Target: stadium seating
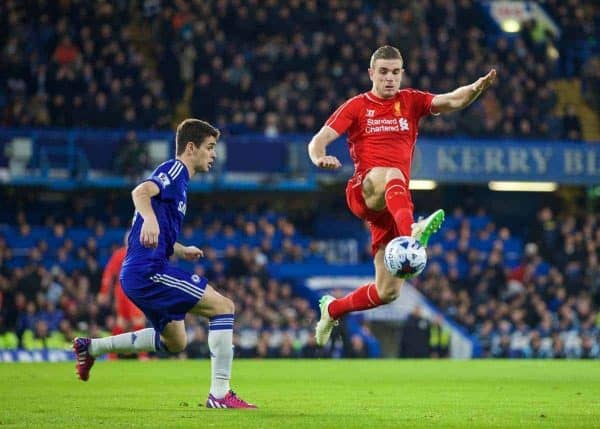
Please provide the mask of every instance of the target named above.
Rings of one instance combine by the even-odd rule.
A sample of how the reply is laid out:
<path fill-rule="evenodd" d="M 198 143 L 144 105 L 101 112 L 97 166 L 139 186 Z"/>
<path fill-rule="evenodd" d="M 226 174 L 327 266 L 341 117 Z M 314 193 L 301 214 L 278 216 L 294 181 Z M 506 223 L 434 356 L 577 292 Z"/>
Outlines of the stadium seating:
<path fill-rule="evenodd" d="M 516 35 L 503 34 L 490 25 L 480 2 L 413 2 L 405 10 L 385 2 L 368 3 L 354 2 L 347 7 L 311 2 L 307 9 L 299 2 L 288 4 L 277 0 L 255 8 L 251 2 L 197 3 L 166 1 L 152 8 L 135 7 L 135 3 L 71 2 L 66 4 L 50 2 L 30 10 L 18 1 L 0 4 L 0 28 L 11 28 L 10 36 L 3 39 L 0 79 L 7 82 L 7 92 L 0 97 L 0 126 L 170 129 L 174 112 L 206 118 L 230 135 L 259 132 L 271 137 L 287 132 L 313 132 L 345 98 L 370 87 L 366 71 L 371 51 L 384 41 L 397 44 L 405 54 L 405 85 L 440 93 L 477 78 L 494 65 L 506 82 L 485 94 L 479 108 L 424 122 L 421 135 L 439 136 L 455 135 L 566 138 L 581 139 L 582 127 L 577 116 L 567 124 L 561 120 L 563 101 L 548 81 L 554 78 L 580 76 L 584 65 L 596 52 L 598 8 L 588 7 L 580 0 L 565 9 L 556 1 L 545 2 L 546 10 L 564 30 L 557 39 L 530 22 Z M 83 151 L 90 157 L 98 149 L 81 142 Z M 587 88 L 598 79 L 588 72 Z M 585 13 L 572 12 L 585 7 Z M 583 126 L 593 120 L 585 117 Z M 47 152 L 49 159 L 59 155 Z M 81 22 L 73 17 L 86 16 Z"/>
<path fill-rule="evenodd" d="M 429 263 L 424 274 L 412 281 L 444 314 L 466 328 L 478 345 L 480 357 L 529 357 L 599 357 L 599 312 L 600 288 L 597 281 L 598 265 L 594 255 L 600 247 L 599 236 L 590 232 L 598 229 L 598 216 L 590 216 L 559 233 L 559 243 L 565 242 L 565 250 L 549 249 L 543 235 L 519 236 L 481 211 L 469 216 L 460 208 L 450 214 L 442 231 L 432 239 L 429 249 Z M 247 213 L 242 209 L 220 213 L 217 207 L 203 210 L 208 216 L 193 217 L 182 233 L 182 241 L 197 244 L 205 250 L 206 257 L 197 264 L 174 261 L 184 268 L 208 277 L 212 284 L 235 299 L 238 306 L 238 348 L 242 356 L 290 357 L 350 354 L 351 346 L 317 352 L 311 334 L 316 317 L 315 298 L 294 280 L 316 274 L 344 274 L 369 275 L 372 269 L 369 256 L 356 251 L 367 243 L 362 225 L 351 217 L 336 215 L 340 224 L 322 236 L 323 220 L 334 215 L 321 212 L 313 224 L 299 220 L 295 226 L 293 213 L 276 212 L 268 204 L 260 210 Z M 122 244 L 125 230 L 122 226 L 104 227 L 110 216 L 101 216 L 91 224 L 66 226 L 61 220 L 48 215 L 44 226 L 27 227 L 4 224 L 0 229 L 1 305 L 0 310 L 7 335 L 17 333 L 21 341 L 26 330 L 33 331 L 38 320 L 46 320 L 54 335 L 62 315 L 73 329 L 111 329 L 111 308 L 103 308 L 98 317 L 85 311 L 99 289 L 99 273 L 93 271 L 90 260 L 100 266 L 104 265 L 112 250 Z M 364 356 L 377 356 L 381 353 L 377 341 L 361 327 L 361 317 L 354 317 L 343 326 L 352 334 L 360 337 Z M 551 212 L 541 217 L 533 231 L 545 231 L 544 225 L 552 225 L 556 217 Z M 25 210 L 14 214 L 15 219 L 26 219 L 28 205 L 21 200 L 14 205 Z M 576 247 L 578 259 L 573 260 L 570 237 L 579 237 Z M 355 241 L 354 254 L 335 242 Z M 87 285 L 84 294 L 77 292 L 83 276 Z M 206 328 L 194 321 L 199 333 Z M 556 256 L 554 261 L 547 260 L 549 254 Z M 538 342 L 544 346 L 534 350 Z"/>

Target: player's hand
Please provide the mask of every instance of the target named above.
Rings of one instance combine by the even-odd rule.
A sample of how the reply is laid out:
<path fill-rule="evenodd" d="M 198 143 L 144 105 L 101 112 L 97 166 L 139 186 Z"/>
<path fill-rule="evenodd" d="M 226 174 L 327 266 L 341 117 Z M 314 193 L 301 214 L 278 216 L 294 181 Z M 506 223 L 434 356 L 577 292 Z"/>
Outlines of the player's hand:
<path fill-rule="evenodd" d="M 100 306 L 107 306 L 109 303 L 109 296 L 106 294 L 99 294 L 97 298 L 97 301 Z"/>
<path fill-rule="evenodd" d="M 203 251 L 195 246 L 184 246 L 181 251 L 181 255 L 180 256 L 184 259 L 190 261 L 194 261 L 204 256 L 204 255 Z"/>
<path fill-rule="evenodd" d="M 158 245 L 158 239 L 160 232 L 159 226 L 156 218 L 150 218 L 144 220 L 140 233 L 140 242 L 144 247 L 151 248 L 156 248 Z"/>
<path fill-rule="evenodd" d="M 317 159 L 316 163 L 317 167 L 324 169 L 328 169 L 333 170 L 337 169 L 341 167 L 341 164 L 339 160 L 334 156 L 325 155 Z"/>
<path fill-rule="evenodd" d="M 482 92 L 488 88 L 492 85 L 496 78 L 496 70 L 492 68 L 485 76 L 481 77 L 473 83 L 473 91 L 478 93 Z"/>

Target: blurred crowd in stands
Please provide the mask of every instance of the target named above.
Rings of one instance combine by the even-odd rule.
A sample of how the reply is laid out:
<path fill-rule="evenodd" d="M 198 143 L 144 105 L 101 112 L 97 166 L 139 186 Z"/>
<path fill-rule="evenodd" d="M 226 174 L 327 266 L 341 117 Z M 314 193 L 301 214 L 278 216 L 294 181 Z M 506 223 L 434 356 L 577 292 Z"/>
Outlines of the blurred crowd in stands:
<path fill-rule="evenodd" d="M 580 358 L 600 358 L 600 263 L 600 219 L 595 213 L 578 218 L 570 214 L 556 214 L 548 207 L 541 209 L 525 245 L 505 227 L 498 227 L 484 214 L 469 218 L 456 211 L 442 231 L 442 238 L 430 247 L 430 257 L 426 273 L 413 281 L 447 316 L 456 321 L 478 339 L 483 357 Z"/>
<path fill-rule="evenodd" d="M 261 132 L 268 136 L 289 132 L 314 132 L 344 99 L 371 88 L 366 69 L 374 48 L 387 43 L 399 46 L 405 58 L 404 85 L 439 93 L 469 83 L 496 66 L 502 83 L 489 90 L 476 106 L 464 112 L 423 121 L 423 134 L 433 136 L 456 134 L 482 137 L 557 138 L 581 139 L 581 128 L 575 105 L 564 112 L 555 112 L 557 97 L 548 82 L 558 76 L 582 76 L 587 100 L 597 107 L 599 78 L 596 58 L 580 46 L 598 39 L 600 14 L 598 6 L 582 0 L 544 2 L 544 6 L 562 28 L 562 36 L 558 38 L 534 21 L 526 23 L 519 35 L 494 37 L 484 30 L 485 17 L 479 4 L 471 0 L 386 2 L 296 0 L 259 2 L 251 0 L 188 1 L 179 0 L 109 1 L 3 1 L 0 6 L 0 82 L 0 126 L 115 127 L 130 129 L 171 129 L 176 110 L 212 121 L 227 133 Z"/>
<path fill-rule="evenodd" d="M 411 281 L 448 318 L 464 328 L 482 346 L 478 353 L 484 357 L 569 357 L 600 358 L 600 218 L 593 213 L 583 217 L 556 213 L 546 206 L 539 213 L 529 232 L 512 233 L 507 227 L 499 226 L 483 211 L 466 214 L 459 207 L 450 213 L 441 232 L 430 240 L 427 271 Z M 318 317 L 314 303 L 294 282 L 268 274 L 273 266 L 291 262 L 308 267 L 342 261 L 370 264 L 368 234 L 355 219 L 338 216 L 334 223 L 323 211 L 290 204 L 284 209 L 275 201 L 226 209 L 208 201 L 189 218 L 179 239 L 184 243 L 198 244 L 206 255 L 197 265 L 175 260 L 182 267 L 208 278 L 211 284 L 236 302 L 235 345 L 239 356 L 253 357 L 380 356 L 379 346 L 367 323 L 349 319 L 340 326 L 341 341 L 321 350 L 314 347 L 313 329 Z M 103 269 L 113 249 L 122 246 L 127 220 L 115 214 L 128 212 L 110 197 L 72 195 L 66 205 L 36 192 L 12 197 L 12 209 L 0 216 L 0 348 L 68 347 L 68 340 L 79 333 L 96 336 L 129 328 L 117 325 L 112 303 L 98 298 Z M 447 356 L 450 339 L 440 320 L 425 320 L 416 309 L 408 320 L 398 347 L 400 356 Z M 190 345 L 187 356 L 206 356 L 206 326 L 201 319 L 188 318 Z M 341 245 L 354 240 L 354 255 Z M 98 203 L 104 208 L 99 215 Z"/>
<path fill-rule="evenodd" d="M 484 29 L 486 20 L 478 3 L 471 0 L 386 2 L 282 0 L 199 0 L 81 1 L 7 0 L 0 2 L 0 126 L 121 128 L 131 130 L 114 160 L 115 172 L 135 179 L 149 166 L 147 153 L 132 130 L 171 129 L 176 115 L 192 115 L 212 121 L 227 134 L 258 132 L 270 137 L 289 132 L 314 132 L 344 99 L 371 88 L 366 70 L 371 53 L 377 46 L 390 43 L 401 48 L 405 63 L 404 85 L 439 93 L 469 83 L 495 66 L 502 80 L 466 111 L 422 121 L 422 135 L 581 139 L 581 125 L 576 106 L 567 104 L 563 112 L 556 112 L 557 96 L 548 82 L 556 77 L 580 77 L 586 102 L 597 110 L 600 105 L 600 61 L 588 48 L 600 39 L 600 8 L 595 2 L 547 0 L 542 5 L 562 29 L 558 38 L 534 21 L 526 22 L 519 35 L 492 37 Z M 494 223 L 486 213 L 466 214 L 457 208 L 432 243 L 427 271 L 413 282 L 449 317 L 478 339 L 484 357 L 599 357 L 600 257 L 600 218 L 596 215 L 580 217 L 541 209 L 534 231 L 513 231 Z M 185 224 L 182 240 L 203 246 L 206 257 L 198 266 L 181 265 L 202 275 L 237 303 L 236 350 L 240 356 L 375 356 L 377 345 L 366 323 L 344 336 L 342 347 L 318 351 L 311 334 L 317 315 L 308 300 L 294 293 L 294 284 L 266 275 L 269 264 L 300 263 L 369 262 L 367 232 L 320 211 L 287 218 L 288 207 L 246 208 L 233 214 L 208 204 Z M 73 196 L 68 206 L 26 193 L 6 196 L 15 206 L 0 214 L 0 348 L 68 347 L 68 341 L 79 332 L 97 337 L 116 330 L 113 307 L 97 299 L 102 270 L 113 249 L 122 244 L 131 208 L 107 199 L 98 217 L 99 202 Z M 438 321 L 424 321 L 416 310 L 407 323 L 407 332 L 425 345 L 418 355 L 446 356 L 448 338 Z M 206 356 L 206 326 L 196 319 L 189 319 L 190 356 Z"/>
<path fill-rule="evenodd" d="M 12 227 L 0 222 L 0 348 L 70 348 L 70 341 L 77 334 L 101 336 L 111 332 L 123 332 L 132 326 L 116 326 L 116 315 L 110 300 L 98 299 L 103 268 L 113 250 L 122 245 L 126 229 L 120 226 L 126 222 L 111 213 L 110 203 L 99 220 L 92 216 L 85 216 L 86 204 L 82 198 L 74 198 L 66 210 L 75 215 L 62 217 L 59 210 L 54 210 L 54 216 L 41 215 L 51 211 L 52 204 L 45 205 L 46 209 L 28 216 L 24 211 L 17 211 Z M 224 222 L 228 218 L 212 206 L 211 216 L 198 218 L 183 230 L 181 241 L 201 245 L 206 255 L 197 265 L 181 262 L 181 266 L 207 278 L 215 288 L 236 301 L 236 318 L 235 341 L 237 354 L 246 357 L 314 357 L 323 355 L 315 346 L 312 330 L 316 321 L 316 313 L 307 300 L 294 295 L 290 284 L 268 276 L 265 265 L 269 262 L 295 260 L 310 247 L 309 241 L 296 232 L 293 224 L 283 216 L 272 213 L 246 213 Z M 207 357 L 206 339 L 207 324 L 189 316 L 188 325 L 191 347 L 186 351 L 189 357 Z M 32 227 L 30 221 L 40 222 Z"/>

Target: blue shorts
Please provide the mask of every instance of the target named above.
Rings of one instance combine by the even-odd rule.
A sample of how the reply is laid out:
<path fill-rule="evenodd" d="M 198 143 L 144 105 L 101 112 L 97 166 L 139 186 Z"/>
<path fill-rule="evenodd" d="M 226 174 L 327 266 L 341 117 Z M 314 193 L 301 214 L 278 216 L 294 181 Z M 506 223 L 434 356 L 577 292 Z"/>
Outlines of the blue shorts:
<path fill-rule="evenodd" d="M 203 296 L 207 283 L 207 279 L 172 266 L 166 265 L 158 269 L 149 270 L 145 269 L 138 271 L 130 267 L 124 268 L 121 273 L 121 285 L 124 292 L 143 312 L 158 332 L 162 332 L 169 322 L 177 320 L 183 320 L 187 312 L 194 307 Z"/>

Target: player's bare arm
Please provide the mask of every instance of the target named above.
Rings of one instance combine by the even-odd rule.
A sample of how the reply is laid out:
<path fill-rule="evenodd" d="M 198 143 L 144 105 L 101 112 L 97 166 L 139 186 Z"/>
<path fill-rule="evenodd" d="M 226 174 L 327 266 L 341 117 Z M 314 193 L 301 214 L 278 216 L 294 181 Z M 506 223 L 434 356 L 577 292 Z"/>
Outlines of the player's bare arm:
<path fill-rule="evenodd" d="M 202 250 L 195 246 L 185 246 L 177 242 L 176 242 L 173 247 L 174 252 L 177 257 L 190 261 L 195 261 L 204 256 L 204 254 Z"/>
<path fill-rule="evenodd" d="M 315 166 L 325 169 L 337 169 L 341 167 L 341 162 L 334 156 L 326 155 L 326 147 L 332 142 L 339 137 L 339 134 L 329 126 L 323 126 L 319 132 L 313 137 L 308 146 L 309 157 Z"/>
<path fill-rule="evenodd" d="M 463 109 L 469 105 L 478 98 L 480 94 L 488 88 L 495 81 L 496 75 L 496 70 L 492 68 L 486 75 L 481 77 L 474 82 L 468 85 L 460 87 L 451 92 L 437 95 L 432 99 L 432 113 L 445 113 Z"/>
<path fill-rule="evenodd" d="M 132 197 L 136 211 L 141 215 L 144 221 L 140 233 L 140 241 L 143 246 L 150 248 L 156 248 L 158 244 L 158 239 L 160 231 L 156 216 L 151 204 L 151 198 L 159 194 L 160 190 L 156 184 L 150 181 L 146 181 L 137 186 L 132 192 Z"/>

